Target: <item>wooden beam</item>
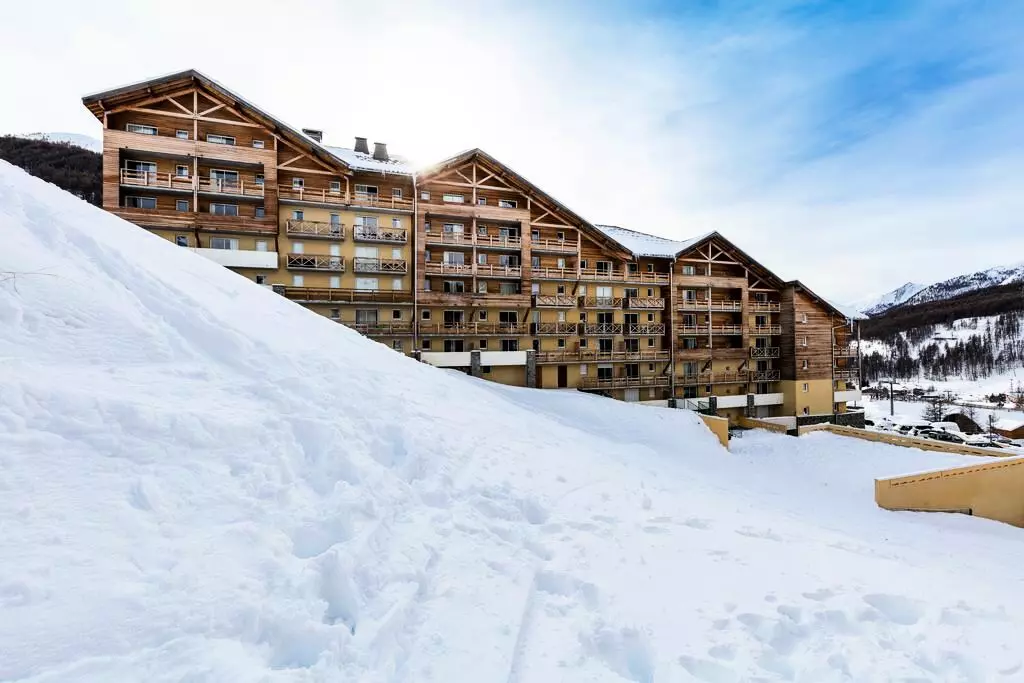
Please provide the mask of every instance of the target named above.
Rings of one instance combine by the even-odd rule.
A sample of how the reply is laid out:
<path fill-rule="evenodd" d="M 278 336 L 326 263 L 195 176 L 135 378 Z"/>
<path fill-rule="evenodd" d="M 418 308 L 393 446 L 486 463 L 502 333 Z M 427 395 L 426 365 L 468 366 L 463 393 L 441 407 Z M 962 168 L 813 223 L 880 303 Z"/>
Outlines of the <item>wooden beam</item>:
<path fill-rule="evenodd" d="M 307 156 L 303 154 L 299 154 L 285 162 L 278 164 L 277 169 L 285 169 L 291 164 Z"/>
<path fill-rule="evenodd" d="M 326 171 L 314 169 L 276 166 L 277 170 L 285 170 L 291 172 L 306 174 L 314 174 L 332 176 L 336 176 L 339 174 Z"/>
<path fill-rule="evenodd" d="M 190 115 L 193 113 L 188 108 L 181 104 L 175 99 L 168 97 L 168 101 L 175 105 L 185 113 Z"/>
<path fill-rule="evenodd" d="M 225 104 L 222 103 L 198 113 L 197 115 L 201 117 L 209 114 L 217 110 L 225 107 Z"/>
<path fill-rule="evenodd" d="M 190 93 L 196 92 L 195 86 L 168 94 L 149 98 L 136 103 L 123 105 L 111 109 L 109 113 L 114 114 L 134 108 L 156 103 L 168 99 Z"/>

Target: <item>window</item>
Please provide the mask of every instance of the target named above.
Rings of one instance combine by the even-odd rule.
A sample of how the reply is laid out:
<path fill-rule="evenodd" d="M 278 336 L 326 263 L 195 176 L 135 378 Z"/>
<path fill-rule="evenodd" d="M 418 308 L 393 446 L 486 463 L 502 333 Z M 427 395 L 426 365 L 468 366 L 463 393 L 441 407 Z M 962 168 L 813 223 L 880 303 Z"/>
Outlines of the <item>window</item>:
<path fill-rule="evenodd" d="M 254 212 L 255 218 L 264 218 L 266 215 L 264 206 L 256 206 Z"/>
<path fill-rule="evenodd" d="M 402 340 L 392 340 L 392 349 L 399 352 L 403 352 L 403 344 Z"/>
<path fill-rule="evenodd" d="M 401 260 L 403 257 L 402 249 L 398 247 L 394 247 L 396 248 L 392 248 L 391 257 L 394 260 Z"/>
<path fill-rule="evenodd" d="M 340 288 L 341 280 L 340 276 L 330 276 L 329 281 L 329 288 Z"/>
<path fill-rule="evenodd" d="M 627 272 L 631 274 L 635 274 L 639 272 L 639 264 L 633 262 L 629 262 L 631 263 L 627 263 Z"/>
<path fill-rule="evenodd" d="M 341 182 L 336 180 L 332 180 L 329 184 L 329 192 L 332 194 L 340 194 L 341 190 Z"/>
<path fill-rule="evenodd" d="M 539 256 L 531 256 L 531 267 L 538 270 L 541 266 L 541 261 Z"/>
<path fill-rule="evenodd" d="M 499 323 L 507 325 L 513 325 L 518 323 L 518 311 L 499 311 Z"/>
<path fill-rule="evenodd" d="M 292 190 L 304 190 L 304 178 L 300 177 L 292 177 Z"/>
<path fill-rule="evenodd" d="M 239 175 L 237 171 L 217 169 L 211 169 L 210 174 L 210 179 L 214 185 L 217 191 L 227 188 L 237 188 L 239 185 Z"/>
<path fill-rule="evenodd" d="M 189 237 L 186 235 L 175 235 L 175 245 L 182 247 L 189 247 Z"/>
<path fill-rule="evenodd" d="M 498 208 L 517 208 L 517 200 L 502 199 L 498 199 Z"/>
<path fill-rule="evenodd" d="M 465 283 L 462 281 L 455 281 L 445 280 L 443 283 L 443 293 L 465 293 Z"/>
<path fill-rule="evenodd" d="M 125 160 L 125 169 L 140 174 L 155 174 L 157 171 L 157 166 L 155 162 L 145 162 L 133 160 Z"/>
<path fill-rule="evenodd" d="M 557 240 L 562 241 L 566 240 L 565 239 L 565 232 L 563 231 L 557 231 L 556 236 Z"/>
<path fill-rule="evenodd" d="M 252 139 L 252 147 L 255 148 L 259 149 L 263 149 L 265 148 L 265 144 L 263 140 L 258 140 L 254 139 L 253 141 Z"/>
<path fill-rule="evenodd" d="M 374 309 L 357 309 L 355 312 L 356 317 L 354 322 L 365 324 L 376 324 L 378 321 L 378 311 Z"/>
<path fill-rule="evenodd" d="M 599 345 L 598 350 L 603 353 L 607 353 L 612 351 L 612 339 L 608 338 L 602 338 L 598 340 Z"/>
<path fill-rule="evenodd" d="M 189 139 L 189 134 L 187 130 L 182 129 L 178 129 L 175 134 L 176 138 L 181 139 Z"/>
<path fill-rule="evenodd" d="M 564 338 L 561 338 L 557 339 L 557 348 L 561 349 L 565 348 L 566 344 L 566 340 Z"/>
<path fill-rule="evenodd" d="M 378 195 L 378 187 L 364 184 L 355 184 L 355 194 L 366 200 L 368 198 L 376 199 Z"/>
<path fill-rule="evenodd" d="M 584 337 L 580 339 L 579 344 L 580 348 L 587 348 L 588 344 L 588 339 Z M 581 373 L 584 374 L 586 373 Z"/>
<path fill-rule="evenodd" d="M 425 309 L 421 311 L 421 316 L 422 320 L 427 321 L 431 320 L 431 312 L 429 309 Z"/>
<path fill-rule="evenodd" d="M 210 203 L 210 212 L 213 215 L 228 216 L 238 216 L 238 205 L 236 204 Z"/>
<path fill-rule="evenodd" d="M 588 261 L 585 259 L 581 259 L 580 262 L 580 268 L 585 270 L 588 266 Z"/>
<path fill-rule="evenodd" d="M 444 352 L 464 352 L 464 341 L 460 339 L 444 339 Z"/>
<path fill-rule="evenodd" d="M 801 320 L 800 318 L 801 323 L 806 323 L 808 322 L 808 318 L 807 313 L 802 313 L 801 316 Z"/>
<path fill-rule="evenodd" d="M 340 309 L 338 308 L 331 308 L 329 313 L 329 317 L 336 320 L 340 318 Z"/>
<path fill-rule="evenodd" d="M 233 136 L 229 136 L 217 134 L 207 134 L 206 139 L 210 143 L 234 146 L 236 141 Z"/>
<path fill-rule="evenodd" d="M 175 175 L 178 177 L 189 177 L 189 167 L 186 165 L 176 165 L 175 170 Z"/>
<path fill-rule="evenodd" d="M 300 210 L 293 210 L 291 213 L 292 220 L 304 220 L 304 211 Z"/>
<path fill-rule="evenodd" d="M 427 191 L 421 191 L 420 198 L 424 201 L 429 201 L 430 199 L 430 193 Z"/>
<path fill-rule="evenodd" d="M 487 199 L 484 197 L 478 197 L 477 200 L 477 205 L 481 205 L 482 206 L 487 204 Z"/>
<path fill-rule="evenodd" d="M 488 234 L 488 229 L 486 225 L 478 225 L 478 235 L 483 236 L 487 236 Z"/>
<path fill-rule="evenodd" d="M 806 347 L 808 346 L 808 340 L 807 336 L 802 336 L 801 339 L 801 346 Z"/>
<path fill-rule="evenodd" d="M 478 319 L 481 321 L 486 321 L 487 319 L 487 311 L 485 310 L 480 310 L 478 314 Z"/>
<path fill-rule="evenodd" d="M 452 193 L 445 193 L 441 196 L 443 201 L 449 203 L 464 203 L 465 199 L 464 195 L 460 194 Z"/>
<path fill-rule="evenodd" d="M 292 282 L 293 286 L 300 287 L 304 286 L 304 276 L 300 275 L 293 275 Z"/>
<path fill-rule="evenodd" d="M 356 278 L 355 285 L 355 289 L 362 291 L 377 291 L 379 288 L 379 282 L 378 278 Z"/>
<path fill-rule="evenodd" d="M 254 181 L 257 186 L 263 186 L 265 182 L 265 177 L 264 173 L 256 173 L 254 179 Z"/>
<path fill-rule="evenodd" d="M 481 339 L 479 343 L 479 346 L 480 350 L 486 350 L 488 346 L 487 340 L 485 339 Z"/>
<path fill-rule="evenodd" d="M 654 347 L 655 345 L 655 339 L 653 338 L 649 338 L 648 337 L 647 342 L 648 347 Z"/>
<path fill-rule="evenodd" d="M 512 295 L 519 294 L 519 283 L 499 283 L 499 294 L 508 295 Z"/>
<path fill-rule="evenodd" d="M 402 225 L 401 220 L 400 218 L 392 218 L 392 228 L 395 229 L 401 229 Z"/>
<path fill-rule="evenodd" d="M 265 275 L 256 275 L 255 278 L 256 283 L 260 285 L 264 285 L 266 284 L 267 276 Z"/>
<path fill-rule="evenodd" d="M 403 278 L 392 278 L 392 290 L 403 290 Z"/>
<path fill-rule="evenodd" d="M 465 265 L 465 254 L 462 252 L 445 251 L 442 255 L 442 259 L 443 263 L 451 265 Z"/>
<path fill-rule="evenodd" d="M 519 351 L 518 339 L 501 339 L 501 351 Z"/>
<path fill-rule="evenodd" d="M 175 205 L 176 211 L 185 212 L 189 211 L 189 201 L 187 200 L 177 199 Z"/>
<path fill-rule="evenodd" d="M 400 188 L 393 188 L 391 193 L 393 199 L 403 199 L 403 190 Z"/>
<path fill-rule="evenodd" d="M 647 266 L 647 272 L 652 273 L 654 272 L 654 264 L 652 263 L 648 263 Z"/>
<path fill-rule="evenodd" d="M 402 316 L 401 311 L 400 309 L 393 309 L 392 312 L 392 320 L 401 320 Z"/>
<path fill-rule="evenodd" d="M 442 226 L 442 231 L 444 234 L 448 234 L 461 236 L 464 232 L 464 225 L 456 223 L 444 223 Z"/>
<path fill-rule="evenodd" d="M 755 315 L 755 325 L 758 327 L 766 327 L 768 324 L 768 315 Z"/>
<path fill-rule="evenodd" d="M 481 369 L 482 370 L 482 374 L 490 374 L 491 372 L 491 366 L 482 366 Z"/>
<path fill-rule="evenodd" d="M 691 276 L 695 275 L 695 267 L 692 265 L 682 265 L 682 275 L 687 276 Z"/>
<path fill-rule="evenodd" d="M 486 253 L 478 253 L 478 259 L 477 263 L 480 265 L 486 265 L 487 263 L 487 257 Z"/>
<path fill-rule="evenodd" d="M 149 197 L 127 196 L 125 199 L 125 206 L 129 208 L 150 209 L 157 209 L 157 202 L 155 197 Z"/>
<path fill-rule="evenodd" d="M 696 290 L 688 289 L 684 291 L 684 300 L 689 301 L 696 301 Z"/>
<path fill-rule="evenodd" d="M 488 289 L 486 281 L 479 281 L 477 284 L 477 293 L 482 294 L 488 294 Z"/>
<path fill-rule="evenodd" d="M 647 321 L 650 322 L 654 322 L 654 314 L 652 313 L 648 313 L 647 316 Z"/>
<path fill-rule="evenodd" d="M 803 383 L 802 386 L 802 392 L 804 393 L 808 393 L 809 389 L 809 384 L 807 383 Z"/>
<path fill-rule="evenodd" d="M 807 359 L 803 359 L 801 363 L 801 369 L 804 370 L 808 370 L 809 368 L 809 362 Z"/>
<path fill-rule="evenodd" d="M 210 240 L 210 249 L 233 250 L 237 250 L 239 245 L 239 240 L 235 238 L 213 237 Z"/>
<path fill-rule="evenodd" d="M 653 288 L 648 288 L 647 291 L 647 296 L 650 297 L 654 297 L 654 292 Z"/>
<path fill-rule="evenodd" d="M 431 340 L 427 339 L 423 339 L 421 342 L 421 348 L 424 350 L 428 350 L 428 352 L 431 348 Z"/>
<path fill-rule="evenodd" d="M 697 339 L 694 337 L 684 337 L 682 340 L 682 349 L 697 349 Z"/>
<path fill-rule="evenodd" d="M 305 253 L 304 250 L 304 243 L 296 241 L 292 243 L 290 252 L 296 254 L 301 254 Z"/>
<path fill-rule="evenodd" d="M 126 124 L 126 131 L 129 132 L 150 135 L 158 135 L 158 129 L 154 126 L 131 123 Z"/>

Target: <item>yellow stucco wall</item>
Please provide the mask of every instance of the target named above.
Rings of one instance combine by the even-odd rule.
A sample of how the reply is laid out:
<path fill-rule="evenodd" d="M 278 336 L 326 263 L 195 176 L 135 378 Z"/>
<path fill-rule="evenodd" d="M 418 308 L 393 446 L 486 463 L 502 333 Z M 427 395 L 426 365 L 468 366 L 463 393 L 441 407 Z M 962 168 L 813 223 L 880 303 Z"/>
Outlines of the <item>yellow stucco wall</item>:
<path fill-rule="evenodd" d="M 700 415 L 705 424 L 715 435 L 718 439 L 723 447 L 727 449 L 729 439 L 728 434 L 729 420 L 725 418 L 705 415 Z"/>
<path fill-rule="evenodd" d="M 831 414 L 833 409 L 834 389 L 830 379 L 815 380 L 781 381 L 779 385 L 784 398 L 782 415 L 804 415 L 804 409 L 808 408 L 807 415 Z M 805 383 L 808 387 L 806 392 L 803 388 Z"/>

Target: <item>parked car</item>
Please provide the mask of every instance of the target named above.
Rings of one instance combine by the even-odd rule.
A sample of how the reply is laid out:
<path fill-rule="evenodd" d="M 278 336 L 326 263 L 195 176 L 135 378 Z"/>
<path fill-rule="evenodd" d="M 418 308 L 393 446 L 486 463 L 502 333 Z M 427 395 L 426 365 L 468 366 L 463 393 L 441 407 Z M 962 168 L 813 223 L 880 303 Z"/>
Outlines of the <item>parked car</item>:
<path fill-rule="evenodd" d="M 925 438 L 950 443 L 966 445 L 967 443 L 966 437 L 960 434 L 956 433 L 939 430 L 929 430 L 931 431 L 924 432 Z"/>
<path fill-rule="evenodd" d="M 865 418 L 864 422 L 865 426 L 871 427 L 875 427 L 875 422 L 871 420 Z"/>
<path fill-rule="evenodd" d="M 944 431 L 949 432 L 962 433 L 957 423 L 953 422 L 934 422 L 930 424 L 932 429 Z"/>

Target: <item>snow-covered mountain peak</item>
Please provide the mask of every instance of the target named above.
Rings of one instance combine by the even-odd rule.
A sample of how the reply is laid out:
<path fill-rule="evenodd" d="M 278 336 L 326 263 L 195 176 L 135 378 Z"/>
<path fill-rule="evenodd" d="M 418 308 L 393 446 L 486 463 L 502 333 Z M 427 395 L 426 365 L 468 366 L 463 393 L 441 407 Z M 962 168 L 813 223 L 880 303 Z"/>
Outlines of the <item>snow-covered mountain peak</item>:
<path fill-rule="evenodd" d="M 893 290 L 881 295 L 872 296 L 850 305 L 850 307 L 867 315 L 871 315 L 882 312 L 887 309 L 900 304 L 916 294 L 928 285 L 909 282 Z"/>
<path fill-rule="evenodd" d="M 60 132 L 35 132 L 37 133 L 22 134 L 15 136 L 26 139 L 41 140 L 60 143 L 67 143 L 93 152 L 102 153 L 102 141 L 94 137 L 80 133 Z"/>

